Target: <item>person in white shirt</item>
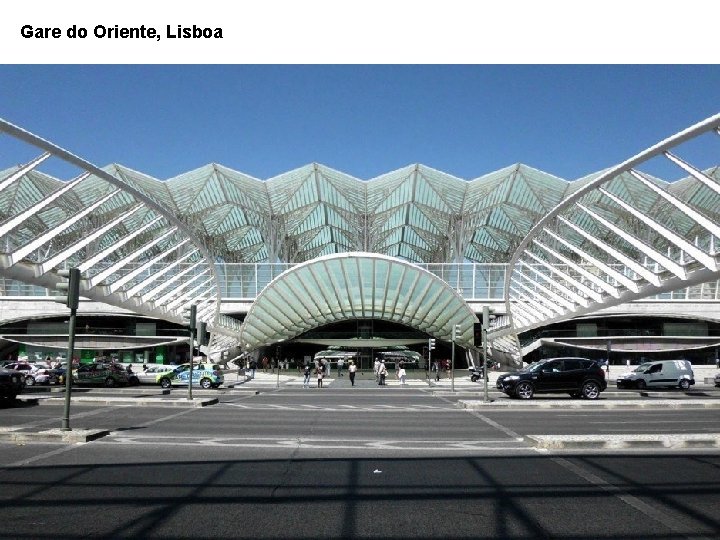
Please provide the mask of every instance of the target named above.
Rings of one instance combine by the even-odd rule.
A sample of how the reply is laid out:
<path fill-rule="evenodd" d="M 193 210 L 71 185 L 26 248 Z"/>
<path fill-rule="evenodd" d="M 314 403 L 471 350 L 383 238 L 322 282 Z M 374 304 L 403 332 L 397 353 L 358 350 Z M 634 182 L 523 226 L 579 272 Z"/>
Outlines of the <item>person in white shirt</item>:
<path fill-rule="evenodd" d="M 398 377 L 400 381 L 400 384 L 404 386 L 406 383 L 406 371 L 405 369 L 401 364 L 398 371 Z"/>
<path fill-rule="evenodd" d="M 373 365 L 373 369 L 376 381 L 377 382 L 379 382 L 379 378 L 380 360 L 376 357 Z"/>
<path fill-rule="evenodd" d="M 355 378 L 355 374 L 357 370 L 357 366 L 355 364 L 353 360 L 351 360 L 349 364 L 348 370 L 351 383 L 351 386 L 354 386 Z"/>

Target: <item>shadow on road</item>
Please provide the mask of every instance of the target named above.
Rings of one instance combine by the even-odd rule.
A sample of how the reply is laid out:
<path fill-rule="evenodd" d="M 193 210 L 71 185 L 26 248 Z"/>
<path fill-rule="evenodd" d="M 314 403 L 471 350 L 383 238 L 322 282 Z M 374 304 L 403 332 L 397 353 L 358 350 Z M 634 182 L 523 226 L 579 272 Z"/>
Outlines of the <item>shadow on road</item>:
<path fill-rule="evenodd" d="M 720 537 L 720 456 L 714 454 L 646 456 L 633 454 L 606 456 L 598 454 L 557 458 L 547 456 L 472 457 L 413 459 L 308 459 L 189 461 L 6 467 L 0 469 L 3 518 L 0 522 L 0 538 L 86 538 L 90 537 L 175 538 L 324 538 L 598 538 L 611 539 L 650 538 L 654 539 Z"/>

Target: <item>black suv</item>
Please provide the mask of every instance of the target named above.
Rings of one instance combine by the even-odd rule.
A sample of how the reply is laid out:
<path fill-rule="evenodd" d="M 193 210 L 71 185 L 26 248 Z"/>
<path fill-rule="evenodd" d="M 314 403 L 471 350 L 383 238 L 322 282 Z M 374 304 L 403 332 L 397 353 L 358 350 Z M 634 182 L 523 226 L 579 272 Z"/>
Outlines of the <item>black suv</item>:
<path fill-rule="evenodd" d="M 584 358 L 568 357 L 570 358 L 550 358 L 534 363 L 522 370 L 502 375 L 497 380 L 496 387 L 511 397 L 517 397 L 523 399 L 531 399 L 535 393 L 567 393 L 576 398 L 581 397 L 589 399 L 596 399 L 607 386 L 605 378 L 605 373 L 599 362 Z"/>

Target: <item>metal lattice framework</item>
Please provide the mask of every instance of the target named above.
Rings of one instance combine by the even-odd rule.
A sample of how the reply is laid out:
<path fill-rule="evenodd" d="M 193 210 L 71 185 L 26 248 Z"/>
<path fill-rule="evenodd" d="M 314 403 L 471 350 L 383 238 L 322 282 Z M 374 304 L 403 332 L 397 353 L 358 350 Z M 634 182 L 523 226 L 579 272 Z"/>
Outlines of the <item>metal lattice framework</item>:
<path fill-rule="evenodd" d="M 213 336 L 210 350 L 226 348 L 237 339 L 239 323 L 219 315 L 219 289 L 213 261 L 207 248 L 190 227 L 155 201 L 119 178 L 55 145 L 1 119 L 0 131 L 43 152 L 39 156 L 22 165 L 0 172 L 0 208 L 5 209 L 0 224 L 0 268 L 4 276 L 53 289 L 60 280 L 57 270 L 75 266 L 82 272 L 81 295 L 90 299 L 182 324 L 184 319 L 183 309 L 192 302 L 198 305 L 198 319 L 206 322 Z M 53 156 L 80 169 L 81 174 L 69 181 L 60 183 L 39 171 L 39 166 Z M 46 190 L 37 189 L 42 184 Z"/>
<path fill-rule="evenodd" d="M 578 186 L 577 190 L 537 223 L 522 241 L 510 260 L 510 271 L 506 274 L 505 295 L 509 326 L 495 330 L 491 335 L 499 349 L 520 353 L 515 336 L 524 331 L 653 295 L 717 279 L 720 275 L 720 184 L 716 177 L 717 170 L 704 172 L 677 155 L 678 146 L 704 135 L 716 139 L 720 135 L 720 115 L 716 115 L 669 138 Z M 692 178 L 693 183 L 670 187 L 638 170 L 641 165 L 659 157 L 667 159 Z"/>

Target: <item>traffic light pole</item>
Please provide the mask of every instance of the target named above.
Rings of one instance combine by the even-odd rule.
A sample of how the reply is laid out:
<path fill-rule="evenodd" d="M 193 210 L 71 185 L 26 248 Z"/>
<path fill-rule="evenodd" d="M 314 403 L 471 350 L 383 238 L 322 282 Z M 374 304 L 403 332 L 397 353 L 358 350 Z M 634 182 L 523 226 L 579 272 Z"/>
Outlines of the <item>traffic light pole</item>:
<path fill-rule="evenodd" d="M 70 308 L 70 314 L 68 330 L 68 343 L 67 362 L 65 376 L 65 396 L 64 409 L 61 426 L 61 430 L 66 431 L 70 431 L 70 412 L 72 380 L 72 374 L 76 321 L 76 315 L 79 304 L 79 296 L 81 273 L 78 268 L 69 268 L 71 269 L 57 271 L 57 274 L 62 278 L 67 278 L 68 282 L 59 282 L 56 286 L 56 290 L 66 292 L 66 296 L 55 297 L 54 300 L 63 303 Z"/>
<path fill-rule="evenodd" d="M 74 348 L 76 321 L 76 309 L 72 308 L 69 321 L 68 349 L 67 356 L 67 365 L 65 375 L 65 392 L 64 411 L 61 430 L 66 431 L 71 431 L 70 422 L 71 388 L 72 388 L 72 362 L 74 354 Z"/>
<path fill-rule="evenodd" d="M 489 367 L 487 349 L 487 330 L 489 323 L 490 315 L 488 306 L 483 306 L 482 317 L 482 343 L 483 351 L 484 395 L 484 402 L 489 402 L 488 385 L 488 373 Z"/>
<path fill-rule="evenodd" d="M 431 338 L 429 339 L 428 340 L 428 368 L 427 372 L 428 376 L 428 381 L 430 380 L 430 376 L 432 365 L 431 363 L 432 351 L 435 347 L 435 339 Z M 436 374 L 437 377 L 440 374 Z"/>
<path fill-rule="evenodd" d="M 455 344 L 456 336 L 458 325 L 453 325 L 452 331 L 451 352 L 451 392 L 455 392 L 454 378 L 455 358 Z"/>
<path fill-rule="evenodd" d="M 193 400 L 192 390 L 193 378 L 193 368 L 194 346 L 194 336 L 196 328 L 196 318 L 197 308 L 195 304 L 190 305 L 189 335 L 189 360 L 190 364 L 188 382 L 188 400 Z"/>

